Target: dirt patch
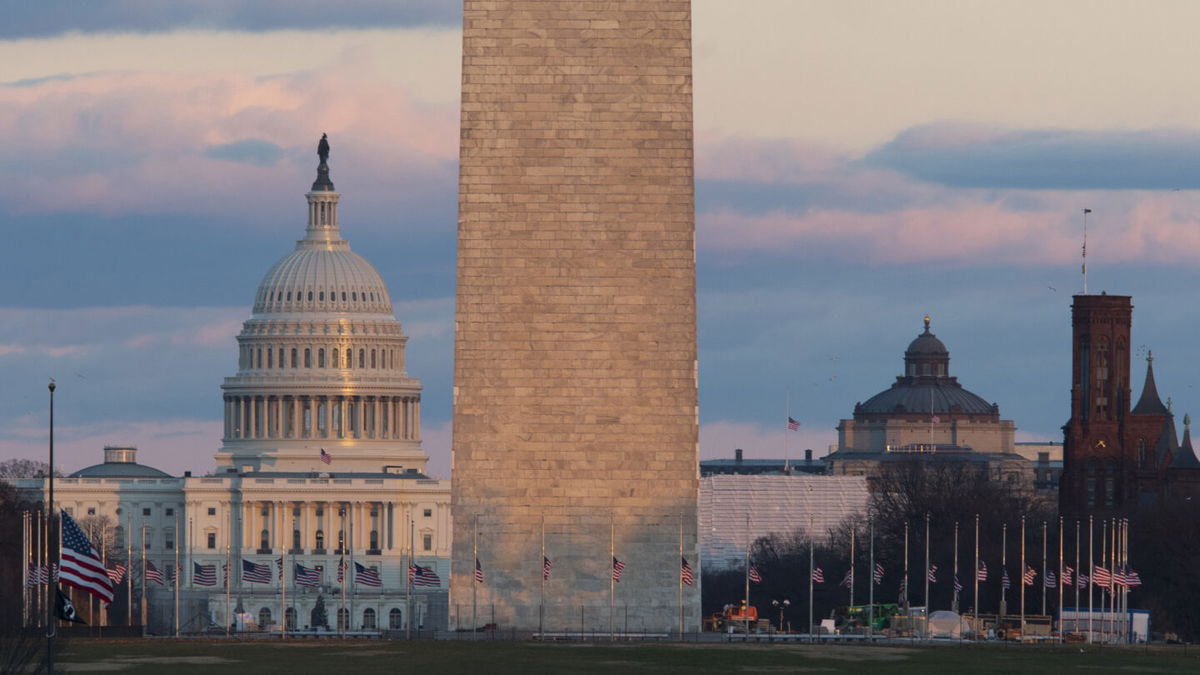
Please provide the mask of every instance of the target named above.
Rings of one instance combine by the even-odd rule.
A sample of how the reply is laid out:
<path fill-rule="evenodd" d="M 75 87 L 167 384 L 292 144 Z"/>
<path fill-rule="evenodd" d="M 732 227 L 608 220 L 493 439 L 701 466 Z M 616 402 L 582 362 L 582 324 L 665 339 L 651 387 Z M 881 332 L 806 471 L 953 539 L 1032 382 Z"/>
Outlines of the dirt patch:
<path fill-rule="evenodd" d="M 88 663 L 58 663 L 55 667 L 65 672 L 109 672 L 123 670 L 138 665 L 157 664 L 215 665 L 236 663 L 240 661 L 216 656 L 165 656 L 161 657 L 147 656 L 118 656 L 105 661 Z"/>

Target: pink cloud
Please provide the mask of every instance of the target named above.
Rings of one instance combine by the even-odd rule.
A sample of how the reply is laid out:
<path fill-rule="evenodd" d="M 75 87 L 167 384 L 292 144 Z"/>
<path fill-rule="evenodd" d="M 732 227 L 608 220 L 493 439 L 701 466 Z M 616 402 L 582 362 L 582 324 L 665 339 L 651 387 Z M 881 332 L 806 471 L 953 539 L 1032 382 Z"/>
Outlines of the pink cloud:
<path fill-rule="evenodd" d="M 105 214 L 187 212 L 221 215 L 233 207 L 278 214 L 279 200 L 265 200 L 263 194 L 291 198 L 310 181 L 316 164 L 315 145 L 321 131 L 332 139 L 334 176 L 361 192 L 387 182 L 393 191 L 418 190 L 429 175 L 442 172 L 457 159 L 457 113 L 454 106 L 426 104 L 413 98 L 407 91 L 374 75 L 364 61 L 351 54 L 332 67 L 259 79 L 233 73 L 105 72 L 22 86 L 0 87 L 0 131 L 6 139 L 6 152 L 23 159 L 19 165 L 0 165 L 10 208 L 17 212 L 91 211 Z M 214 147 L 248 140 L 279 148 L 283 160 L 276 165 L 235 162 L 206 155 Z"/>

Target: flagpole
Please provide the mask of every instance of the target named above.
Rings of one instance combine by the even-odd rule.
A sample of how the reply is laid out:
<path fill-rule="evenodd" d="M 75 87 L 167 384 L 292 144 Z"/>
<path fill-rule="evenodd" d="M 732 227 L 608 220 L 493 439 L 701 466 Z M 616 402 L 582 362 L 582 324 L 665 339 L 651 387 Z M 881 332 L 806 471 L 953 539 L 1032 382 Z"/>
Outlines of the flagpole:
<path fill-rule="evenodd" d="M 814 590 L 813 574 L 814 568 L 814 544 L 811 526 L 809 532 L 809 612 L 809 633 L 810 639 L 815 641 L 815 634 L 813 616 L 813 610 L 814 600 L 813 596 Z"/>
<path fill-rule="evenodd" d="M 125 533 L 125 537 L 127 546 L 127 575 L 126 579 L 127 591 L 127 626 L 132 628 L 133 624 L 132 585 L 132 576 L 134 568 L 132 557 L 132 512 L 127 515 L 127 524 Z"/>
<path fill-rule="evenodd" d="M 1007 576 L 1007 523 L 1002 523 L 1002 564 L 1001 593 L 999 611 L 1000 617 L 1003 618 L 1007 613 L 1007 589 L 1005 588 L 1003 576 Z"/>
<path fill-rule="evenodd" d="M 354 557 L 354 510 L 353 505 L 348 503 L 347 508 L 349 523 L 346 540 L 346 544 L 349 555 L 350 564 L 347 566 L 346 575 L 354 574 L 349 583 L 350 590 L 349 597 L 349 606 L 346 623 L 347 630 L 352 630 L 352 621 L 354 614 L 354 600 L 357 588 L 357 574 Z"/>
<path fill-rule="evenodd" d="M 785 425 L 784 442 L 784 454 L 785 460 L 784 469 L 784 473 L 787 474 L 789 469 L 789 452 L 788 445 L 790 428 Z M 787 421 L 787 425 L 790 425 L 790 388 L 785 390 L 785 418 Z"/>
<path fill-rule="evenodd" d="M 930 553 L 930 514 L 926 511 L 925 518 L 925 568 L 926 572 L 924 576 L 924 610 L 923 633 L 925 638 L 929 638 L 928 623 L 928 618 L 930 610 L 929 595 L 929 580 L 931 568 Z"/>
<path fill-rule="evenodd" d="M 1089 557 L 1088 594 L 1089 607 L 1088 618 L 1088 643 L 1092 642 L 1093 638 L 1093 595 L 1094 575 L 1095 569 L 1093 555 L 1093 516 L 1089 515 Z"/>
<path fill-rule="evenodd" d="M 341 571 L 341 586 L 339 616 L 338 627 L 339 633 L 343 638 L 349 627 L 349 613 L 346 607 L 347 585 L 346 580 L 351 571 L 346 562 L 347 552 L 346 548 L 348 531 L 347 526 L 347 507 L 339 505 L 341 521 L 341 535 L 339 543 L 339 567 Z"/>
<path fill-rule="evenodd" d="M 849 596 L 849 606 L 854 606 L 854 592 L 855 570 L 855 529 L 852 525 L 850 535 L 850 573 Z"/>
<path fill-rule="evenodd" d="M 545 563 L 546 559 L 545 542 L 545 517 L 543 512 L 540 519 L 541 523 L 540 534 L 541 564 L 541 577 L 539 607 L 539 638 L 544 639 L 545 583 L 546 579 Z M 682 518 L 681 520 L 681 530 L 682 528 Z"/>
<path fill-rule="evenodd" d="M 478 514 L 473 515 L 473 561 L 471 570 L 472 604 L 472 627 L 473 639 L 478 639 L 477 607 L 477 590 L 478 582 L 475 574 L 476 568 L 479 564 L 478 557 Z"/>
<path fill-rule="evenodd" d="M 952 611 L 959 614 L 959 592 L 958 587 L 960 584 L 958 576 L 959 538 L 959 523 L 955 520 L 954 529 L 954 544 L 953 567 L 953 579 L 954 587 L 953 592 Z"/>
<path fill-rule="evenodd" d="M 1060 643 L 1062 640 L 1062 609 L 1064 590 L 1064 544 L 1063 540 L 1064 532 L 1064 523 L 1063 518 L 1060 514 L 1059 533 L 1058 540 L 1059 548 L 1058 596 L 1059 628 Z"/>
<path fill-rule="evenodd" d="M 679 555 L 681 562 L 678 584 L 679 627 L 681 642 L 683 639 L 685 624 L 683 598 L 683 572 L 682 568 L 683 552 L 684 522 L 684 514 L 680 511 L 679 518 Z M 544 539 L 544 514 L 543 517 L 543 566 L 545 560 Z M 543 596 L 545 575 L 543 567 Z"/>
<path fill-rule="evenodd" d="M 55 632 L 55 627 L 52 617 L 52 589 L 57 589 L 49 557 L 49 546 L 48 541 L 51 530 L 52 518 L 57 514 L 54 502 L 54 393 L 56 386 L 52 378 L 48 385 L 49 395 L 49 435 L 48 508 L 46 513 L 47 525 L 47 564 L 50 576 L 46 589 L 46 645 L 48 672 L 54 673 L 52 642 Z"/>
<path fill-rule="evenodd" d="M 979 555 L 980 551 L 979 546 L 979 514 L 975 514 L 975 549 L 973 576 L 974 578 L 974 595 L 973 602 L 974 620 L 973 631 L 978 639 L 979 620 L 978 618 L 979 610 L 979 574 L 980 570 L 979 559 Z"/>
<path fill-rule="evenodd" d="M 1115 608 L 1115 599 L 1116 591 L 1115 582 L 1117 551 L 1117 521 L 1115 518 L 1111 524 L 1111 545 L 1109 559 L 1109 566 L 1110 570 L 1109 579 L 1109 611 L 1110 641 L 1115 641 L 1116 637 Z"/>
<path fill-rule="evenodd" d="M 409 510 L 410 531 L 409 542 L 408 568 L 405 575 L 406 583 L 406 638 L 411 640 L 412 612 L 412 582 L 416 571 L 415 564 L 415 524 L 411 508 Z"/>
<path fill-rule="evenodd" d="M 1047 561 L 1046 552 L 1048 542 L 1047 535 L 1047 523 L 1043 520 L 1042 573 L 1042 605 L 1041 614 L 1046 616 L 1046 585 L 1047 581 L 1046 574 Z"/>
<path fill-rule="evenodd" d="M 179 546 L 180 542 L 179 531 L 179 517 L 177 513 L 175 517 L 174 542 L 174 555 L 175 559 L 174 563 L 175 569 L 174 608 L 173 612 L 174 626 L 174 633 L 175 637 L 179 637 L 180 622 L 179 621 L 179 591 L 181 580 L 181 572 L 179 564 Z"/>
<path fill-rule="evenodd" d="M 615 602 L 615 574 L 610 574 L 610 608 L 609 617 L 610 641 L 615 640 L 614 624 Z M 610 564 L 615 572 L 615 558 L 615 515 L 610 509 Z"/>
<path fill-rule="evenodd" d="M 146 625 L 148 622 L 148 606 L 146 598 L 146 551 L 147 547 L 146 536 L 146 526 L 144 520 L 141 522 L 142 554 L 141 552 L 143 574 L 142 574 L 139 598 L 141 624 L 143 635 L 146 633 Z"/>
<path fill-rule="evenodd" d="M 873 516 L 869 519 L 870 539 L 870 552 L 869 557 L 870 561 L 869 576 L 868 633 L 869 637 L 873 631 L 874 605 L 874 589 L 875 581 L 874 577 L 875 573 L 874 546 L 875 541 L 874 534 L 874 525 Z"/>
<path fill-rule="evenodd" d="M 1102 519 L 1102 532 L 1101 537 L 1102 545 L 1102 549 L 1100 558 L 1102 567 L 1108 567 L 1108 549 L 1107 545 L 1108 539 L 1108 519 Z M 1108 625 L 1111 615 L 1105 617 L 1102 626 L 1101 635 L 1104 642 L 1108 642 Z M 1104 612 L 1106 603 L 1104 596 L 1100 596 L 1101 611 Z M 1111 569 L 1108 573 L 1109 579 L 1111 582 Z M 1107 585 L 1104 590 L 1108 590 Z"/>
<path fill-rule="evenodd" d="M 749 621 L 748 617 L 749 609 L 749 572 L 750 568 L 749 555 L 751 531 L 750 528 L 750 515 L 747 511 L 745 534 L 747 538 L 744 551 L 744 594 L 743 613 L 744 633 L 749 635 Z"/>
<path fill-rule="evenodd" d="M 1026 554 L 1025 519 L 1024 514 L 1021 518 L 1021 549 L 1020 572 L 1020 580 L 1019 584 L 1020 592 L 1020 610 L 1021 616 L 1020 620 L 1021 634 L 1022 641 L 1024 641 L 1025 629 L 1025 602 L 1026 598 L 1025 579 Z"/>
<path fill-rule="evenodd" d="M 905 524 L 904 545 L 904 558 L 903 595 L 902 602 L 906 618 L 911 620 L 911 615 L 909 609 L 908 595 L 909 569 L 909 524 L 906 520 Z"/>
<path fill-rule="evenodd" d="M 1073 625 L 1078 630 L 1078 615 L 1080 611 L 1080 603 L 1079 599 L 1080 581 L 1079 575 L 1082 571 L 1080 563 L 1080 520 L 1077 518 L 1075 530 L 1075 569 L 1074 590 L 1075 598 L 1074 603 L 1076 620 Z"/>
<path fill-rule="evenodd" d="M 231 561 L 231 547 L 232 531 L 227 534 L 226 558 L 224 579 L 225 585 L 225 627 L 226 637 L 229 637 L 231 628 L 230 613 L 231 596 L 230 589 L 231 589 L 230 576 L 232 572 Z M 230 520 L 232 523 L 232 506 L 230 506 Z"/>
<path fill-rule="evenodd" d="M 21 554 L 22 576 L 22 627 L 27 627 L 28 621 L 28 530 L 28 512 L 23 510 L 22 513 L 22 549 Z"/>

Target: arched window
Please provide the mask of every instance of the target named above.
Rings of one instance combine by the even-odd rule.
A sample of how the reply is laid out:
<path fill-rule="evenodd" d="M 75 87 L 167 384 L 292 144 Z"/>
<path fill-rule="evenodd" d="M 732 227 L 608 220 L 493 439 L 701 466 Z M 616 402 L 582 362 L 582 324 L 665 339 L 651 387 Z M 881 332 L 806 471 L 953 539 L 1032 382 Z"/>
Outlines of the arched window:
<path fill-rule="evenodd" d="M 313 300 L 313 293 L 314 292 L 310 291 L 307 294 L 307 300 L 310 302 L 314 301 Z"/>
<path fill-rule="evenodd" d="M 1105 505 L 1111 507 L 1115 505 L 1115 484 L 1117 473 L 1117 468 L 1114 461 L 1109 460 L 1106 462 L 1105 479 Z"/>
<path fill-rule="evenodd" d="M 256 368 L 261 369 L 262 367 L 262 351 L 261 347 L 256 349 Z"/>
<path fill-rule="evenodd" d="M 362 626 L 362 630 L 376 630 L 376 614 L 373 608 L 368 608 L 363 611 Z"/>
<path fill-rule="evenodd" d="M 321 347 L 318 351 L 318 367 L 323 368 L 326 366 L 325 359 L 325 349 Z"/>
<path fill-rule="evenodd" d="M 365 368 L 365 349 L 360 349 L 359 351 L 358 368 Z"/>
<path fill-rule="evenodd" d="M 311 348 L 304 348 L 304 368 L 312 368 L 311 352 Z"/>
<path fill-rule="evenodd" d="M 262 529 L 260 535 L 260 549 L 270 549 L 270 534 L 268 529 Z"/>
<path fill-rule="evenodd" d="M 341 298 L 342 302 L 346 302 L 347 300 L 347 295 L 345 291 L 341 291 Z"/>
<path fill-rule="evenodd" d="M 292 607 L 288 607 L 285 611 L 285 623 L 287 630 L 292 631 L 296 630 L 296 610 Z"/>
<path fill-rule="evenodd" d="M 320 290 L 318 299 L 323 302 L 325 298 L 325 292 Z"/>
<path fill-rule="evenodd" d="M 330 351 L 331 359 L 331 367 L 338 368 L 338 362 L 339 350 L 335 348 Z"/>
<path fill-rule="evenodd" d="M 389 613 L 389 630 L 398 630 L 402 628 L 402 611 L 398 608 L 392 608 Z"/>
<path fill-rule="evenodd" d="M 298 368 L 298 352 L 297 348 L 292 348 L 291 353 L 291 368 Z"/>
<path fill-rule="evenodd" d="M 358 296 L 357 298 L 357 293 L 356 291 L 351 293 L 351 297 L 353 301 L 357 302 Z"/>
<path fill-rule="evenodd" d="M 345 368 L 352 368 L 352 350 L 347 347 L 345 355 Z"/>
<path fill-rule="evenodd" d="M 278 359 L 277 363 L 279 368 L 283 368 L 285 365 L 285 353 L 284 348 L 280 347 L 278 350 Z"/>
<path fill-rule="evenodd" d="M 315 534 L 315 548 L 323 550 L 325 546 L 324 535 L 323 530 L 317 530 Z"/>
<path fill-rule="evenodd" d="M 267 352 L 267 368 L 269 369 L 274 367 L 273 365 L 274 361 L 273 357 L 274 353 L 274 350 L 268 347 Z"/>
<path fill-rule="evenodd" d="M 337 612 L 337 631 L 343 631 L 348 630 L 349 624 L 349 611 L 344 608 L 339 608 Z"/>
<path fill-rule="evenodd" d="M 371 355 L 371 368 L 377 368 L 377 362 L 376 349 L 372 349 L 370 353 Z"/>
<path fill-rule="evenodd" d="M 1088 507 L 1094 507 L 1096 503 L 1097 462 L 1094 458 L 1087 461 L 1086 470 L 1086 481 L 1087 503 Z"/>
<path fill-rule="evenodd" d="M 272 624 L 272 617 L 270 608 L 264 607 L 259 610 L 258 618 L 259 628 L 263 630 L 267 629 Z"/>

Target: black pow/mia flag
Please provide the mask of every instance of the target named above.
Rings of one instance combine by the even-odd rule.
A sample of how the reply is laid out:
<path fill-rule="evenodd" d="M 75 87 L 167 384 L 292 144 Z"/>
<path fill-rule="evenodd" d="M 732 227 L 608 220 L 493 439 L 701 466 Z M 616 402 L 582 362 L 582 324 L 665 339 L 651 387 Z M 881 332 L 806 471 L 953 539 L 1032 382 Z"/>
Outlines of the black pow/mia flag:
<path fill-rule="evenodd" d="M 59 619 L 70 622 L 81 623 L 86 623 L 78 615 L 73 604 L 67 595 L 60 590 L 56 589 L 57 596 L 56 603 L 56 614 Z"/>

